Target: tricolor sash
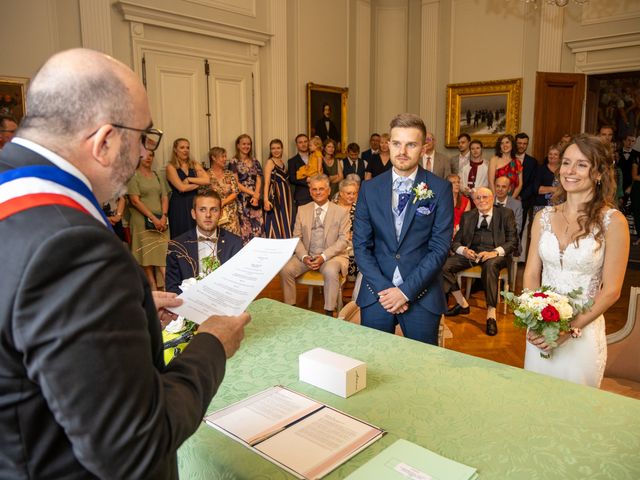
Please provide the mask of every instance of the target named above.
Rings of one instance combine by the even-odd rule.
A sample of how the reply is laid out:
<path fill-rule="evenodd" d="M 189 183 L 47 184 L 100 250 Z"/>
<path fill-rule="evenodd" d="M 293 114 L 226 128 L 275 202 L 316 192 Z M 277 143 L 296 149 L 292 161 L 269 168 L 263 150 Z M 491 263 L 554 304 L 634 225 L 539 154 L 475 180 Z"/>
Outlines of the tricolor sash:
<path fill-rule="evenodd" d="M 19 212 L 40 206 L 57 205 L 73 208 L 92 216 L 112 230 L 111 225 L 94 195 L 84 182 L 71 174 L 55 166 L 38 165 L 36 166 L 26 166 L 6 171 L 0 174 L 0 221 Z"/>

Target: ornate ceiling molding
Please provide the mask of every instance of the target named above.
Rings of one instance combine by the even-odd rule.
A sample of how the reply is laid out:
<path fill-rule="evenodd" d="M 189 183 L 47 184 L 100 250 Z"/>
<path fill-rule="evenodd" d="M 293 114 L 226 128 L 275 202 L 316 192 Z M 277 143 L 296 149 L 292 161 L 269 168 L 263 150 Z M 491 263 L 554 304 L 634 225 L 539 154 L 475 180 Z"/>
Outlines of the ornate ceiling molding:
<path fill-rule="evenodd" d="M 208 19 L 184 14 L 179 12 L 141 5 L 129 0 L 120 0 L 118 4 L 124 16 L 127 21 L 151 25 L 225 39 L 258 46 L 264 46 L 272 36 L 270 33 L 254 30 Z"/>

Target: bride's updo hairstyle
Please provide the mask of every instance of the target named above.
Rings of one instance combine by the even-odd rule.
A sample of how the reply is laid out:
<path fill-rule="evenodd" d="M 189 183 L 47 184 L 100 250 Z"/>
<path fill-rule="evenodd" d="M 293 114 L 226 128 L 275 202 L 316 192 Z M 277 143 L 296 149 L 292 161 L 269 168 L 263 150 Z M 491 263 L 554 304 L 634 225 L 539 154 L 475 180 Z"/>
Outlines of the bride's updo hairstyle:
<path fill-rule="evenodd" d="M 609 148 L 596 136 L 585 134 L 579 134 L 572 137 L 571 141 L 565 146 L 561 153 L 561 160 L 567 148 L 575 144 L 591 165 L 590 176 L 594 185 L 592 198 L 581 207 L 577 221 L 581 230 L 575 241 L 577 246 L 579 240 L 586 237 L 592 231 L 596 240 L 600 245 L 604 237 L 603 211 L 604 207 L 615 208 L 614 202 L 616 191 L 616 185 L 612 154 Z M 552 198 L 552 204 L 557 205 L 566 201 L 566 191 L 559 180 L 557 189 Z M 559 177 L 560 167 L 555 175 Z"/>

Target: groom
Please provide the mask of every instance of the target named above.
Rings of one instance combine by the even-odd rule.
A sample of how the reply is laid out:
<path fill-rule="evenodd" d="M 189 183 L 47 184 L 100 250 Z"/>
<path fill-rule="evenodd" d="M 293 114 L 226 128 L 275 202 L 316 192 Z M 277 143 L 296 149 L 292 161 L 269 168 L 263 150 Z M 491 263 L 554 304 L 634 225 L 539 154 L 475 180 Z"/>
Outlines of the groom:
<path fill-rule="evenodd" d="M 416 115 L 406 113 L 396 116 L 390 123 L 390 157 L 394 168 L 363 184 L 357 204 L 353 229 L 353 242 L 356 262 L 363 276 L 363 283 L 357 298 L 361 311 L 362 325 L 392 333 L 399 322 L 405 336 L 425 343 L 437 344 L 440 315 L 446 311 L 446 303 L 443 291 L 441 269 L 446 259 L 451 242 L 453 223 L 453 206 L 451 184 L 420 167 L 421 152 L 426 136 L 426 128 L 422 120 Z"/>

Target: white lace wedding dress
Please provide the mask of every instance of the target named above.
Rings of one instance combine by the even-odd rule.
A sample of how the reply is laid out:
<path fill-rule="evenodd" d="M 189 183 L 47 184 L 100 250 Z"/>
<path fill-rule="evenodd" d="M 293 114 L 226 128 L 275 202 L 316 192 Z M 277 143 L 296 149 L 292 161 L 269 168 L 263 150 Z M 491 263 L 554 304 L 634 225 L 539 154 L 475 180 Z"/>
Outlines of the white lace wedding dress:
<path fill-rule="evenodd" d="M 551 227 L 550 218 L 553 207 L 546 207 L 541 216 L 541 234 L 538 246 L 539 255 L 542 262 L 542 279 L 541 284 L 549 286 L 559 293 L 566 293 L 581 287 L 583 300 L 594 297 L 601 286 L 605 247 L 604 240 L 599 249 L 592 233 L 580 240 L 577 249 L 573 242 L 561 252 L 559 242 Z M 603 376 L 607 355 L 604 317 L 601 315 L 582 329 L 582 337 L 568 340 L 553 350 L 551 358 L 547 359 L 541 357 L 538 348 L 526 341 L 525 369 L 581 384 L 599 387 Z M 608 227 L 613 209 L 609 209 L 604 215 L 604 228 Z"/>

